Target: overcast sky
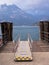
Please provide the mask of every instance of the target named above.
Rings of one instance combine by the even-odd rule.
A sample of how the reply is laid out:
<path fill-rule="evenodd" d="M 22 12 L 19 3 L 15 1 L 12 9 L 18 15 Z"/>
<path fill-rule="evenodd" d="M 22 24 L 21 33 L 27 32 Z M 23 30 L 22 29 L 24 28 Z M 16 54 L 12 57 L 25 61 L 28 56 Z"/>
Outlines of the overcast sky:
<path fill-rule="evenodd" d="M 21 8 L 21 9 L 25 10 L 36 7 L 41 6 L 43 4 L 45 5 L 43 6 L 49 7 L 49 0 L 0 0 L 0 4 L 9 4 L 7 5 L 11 4 L 15 4 Z"/>

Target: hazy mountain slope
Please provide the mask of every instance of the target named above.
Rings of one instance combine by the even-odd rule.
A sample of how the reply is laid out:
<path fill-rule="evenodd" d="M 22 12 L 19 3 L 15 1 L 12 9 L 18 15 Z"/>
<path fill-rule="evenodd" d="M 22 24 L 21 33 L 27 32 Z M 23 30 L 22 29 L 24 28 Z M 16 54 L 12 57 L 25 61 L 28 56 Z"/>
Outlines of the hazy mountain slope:
<path fill-rule="evenodd" d="M 26 13 L 19 8 L 15 5 L 8 5 L 8 7 L 5 3 L 4 5 L 1 5 L 0 8 L 0 21 L 11 21 L 16 25 L 32 25 L 34 23 L 33 16 L 29 14 Z"/>

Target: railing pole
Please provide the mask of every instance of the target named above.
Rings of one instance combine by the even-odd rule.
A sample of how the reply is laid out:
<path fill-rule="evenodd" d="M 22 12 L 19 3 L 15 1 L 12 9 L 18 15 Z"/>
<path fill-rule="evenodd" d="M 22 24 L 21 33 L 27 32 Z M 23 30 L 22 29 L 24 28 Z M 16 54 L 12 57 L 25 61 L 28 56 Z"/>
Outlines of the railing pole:
<path fill-rule="evenodd" d="M 20 34 L 18 34 L 18 38 L 17 43 L 14 48 L 15 51 L 16 51 L 18 46 L 20 42 Z M 14 53 L 14 58 L 15 56 L 15 52 Z"/>
<path fill-rule="evenodd" d="M 29 33 L 28 34 L 28 40 L 31 50 L 32 48 L 32 44 L 31 44 L 33 40 L 32 39 Z"/>

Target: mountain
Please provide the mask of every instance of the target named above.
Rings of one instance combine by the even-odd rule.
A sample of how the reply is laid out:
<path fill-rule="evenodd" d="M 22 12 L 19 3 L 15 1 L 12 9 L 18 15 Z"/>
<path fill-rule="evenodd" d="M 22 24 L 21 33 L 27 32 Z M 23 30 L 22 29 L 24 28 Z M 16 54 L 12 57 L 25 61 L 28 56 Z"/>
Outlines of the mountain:
<path fill-rule="evenodd" d="M 29 14 L 33 15 L 33 19 L 35 20 L 36 18 L 36 21 L 43 20 L 49 20 L 49 1 L 46 1 L 42 0 L 44 1 L 39 4 L 33 6 L 32 4 L 31 8 L 25 10 L 25 12 L 29 13 Z"/>
<path fill-rule="evenodd" d="M 33 8 L 33 7 L 30 9 L 24 11 L 20 9 L 20 8 L 13 4 L 14 5 L 10 5 L 2 4 L 4 5 L 0 5 L 0 22 L 4 21 L 8 22 L 9 21 L 13 23 L 13 24 L 18 26 L 19 25 L 34 25 L 36 22 L 38 24 L 40 20 L 49 20 L 49 7 L 45 7 L 45 4 L 43 7 L 43 5 Z"/>
<path fill-rule="evenodd" d="M 3 4 L 5 5 L 0 5 L 0 19 L 1 23 L 3 21 L 9 21 L 13 22 L 14 25 L 31 25 L 35 22 L 33 18 L 33 15 L 29 14 L 25 12 L 15 5 L 9 5 Z"/>

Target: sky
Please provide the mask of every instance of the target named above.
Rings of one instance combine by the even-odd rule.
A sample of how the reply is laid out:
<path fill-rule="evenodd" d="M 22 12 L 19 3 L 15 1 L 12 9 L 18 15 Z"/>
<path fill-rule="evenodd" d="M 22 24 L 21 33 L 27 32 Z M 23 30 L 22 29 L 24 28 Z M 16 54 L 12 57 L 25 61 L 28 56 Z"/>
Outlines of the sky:
<path fill-rule="evenodd" d="M 49 0 L 0 0 L 0 5 L 3 4 L 7 4 L 7 5 L 11 4 L 15 4 L 19 7 L 24 10 L 28 10 L 29 9 L 38 7 L 44 5 L 42 6 L 49 7 Z M 37 12 L 37 11 L 36 10 L 36 12 Z"/>
<path fill-rule="evenodd" d="M 38 16 L 42 15 L 46 15 L 47 18 L 49 15 L 49 0 L 0 0 L 0 5 L 3 4 L 12 5 L 10 4 L 15 4 L 16 5 L 24 11 L 30 14 L 34 15 L 38 15 Z M 44 17 L 43 19 L 45 19 Z"/>

